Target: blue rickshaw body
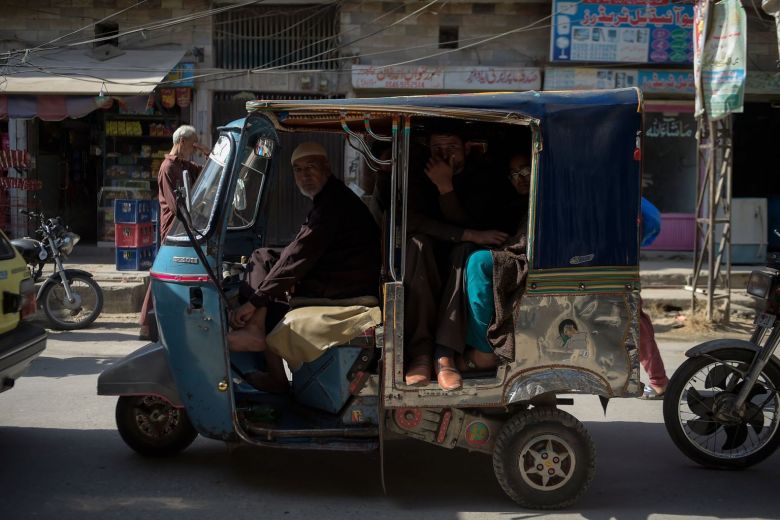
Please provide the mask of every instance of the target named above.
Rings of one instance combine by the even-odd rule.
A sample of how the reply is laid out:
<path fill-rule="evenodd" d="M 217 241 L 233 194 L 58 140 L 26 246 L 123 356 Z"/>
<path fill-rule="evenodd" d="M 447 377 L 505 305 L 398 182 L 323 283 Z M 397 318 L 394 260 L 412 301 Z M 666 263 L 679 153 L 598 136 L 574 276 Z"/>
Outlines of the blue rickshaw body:
<path fill-rule="evenodd" d="M 208 207 L 194 245 L 179 225 L 163 243 L 151 271 L 152 289 L 162 348 L 148 347 L 127 359 L 142 368 L 144 358 L 169 365 L 158 373 L 166 381 L 148 383 L 148 391 L 184 412 L 197 433 L 214 438 L 266 446 L 340 450 L 370 450 L 382 445 L 382 432 L 389 431 L 449 448 L 460 447 L 485 453 L 527 445 L 526 440 L 501 443 L 496 439 L 523 433 L 510 427 L 521 416 L 551 412 L 556 425 L 567 428 L 571 421 L 557 416 L 560 394 L 590 394 L 606 398 L 639 396 L 639 273 L 642 101 L 639 89 L 618 89 L 609 91 L 499 93 L 361 99 L 254 101 L 247 103 L 248 115 L 223 127 L 205 169 L 218 172 L 212 180 L 202 172 L 195 188 L 197 203 Z M 434 382 L 420 388 L 404 384 L 404 274 L 407 185 L 413 121 L 420 131 L 437 117 L 464 120 L 473 125 L 505 125 L 509 138 L 528 132 L 532 156 L 527 235 L 528 272 L 523 295 L 515 309 L 515 357 L 500 364 L 493 372 L 465 380 L 462 389 L 444 390 Z M 346 344 L 333 345 L 322 357 L 292 372 L 293 395 L 275 396 L 250 388 L 245 373 L 263 367 L 256 354 L 230 353 L 227 344 L 229 308 L 236 306 L 240 274 L 246 255 L 267 242 L 269 179 L 280 171 L 279 161 L 288 160 L 290 149 L 278 155 L 285 138 L 306 132 L 345 136 L 367 164 L 374 160 L 368 138 L 392 143 L 390 208 L 384 218 L 385 246 L 380 324 Z M 103 395 L 138 395 L 145 386 L 136 378 L 123 384 L 120 368 L 101 375 L 99 390 Z M 504 488 L 519 503 L 544 506 L 569 504 L 565 500 L 550 502 L 518 499 L 496 473 Z M 248 193 L 255 193 L 254 206 L 246 204 Z M 592 468 L 584 454 L 579 468 Z M 506 457 L 517 467 L 517 453 Z"/>

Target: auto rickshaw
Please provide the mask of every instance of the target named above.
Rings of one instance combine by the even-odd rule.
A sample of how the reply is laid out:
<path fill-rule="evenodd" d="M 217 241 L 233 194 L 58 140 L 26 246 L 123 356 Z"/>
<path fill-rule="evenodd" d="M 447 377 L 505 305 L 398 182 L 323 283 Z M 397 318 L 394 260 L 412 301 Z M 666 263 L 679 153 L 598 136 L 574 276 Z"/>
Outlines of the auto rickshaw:
<path fill-rule="evenodd" d="M 382 450 L 385 433 L 391 432 L 450 449 L 461 448 L 491 455 L 497 480 L 508 496 L 527 508 L 560 508 L 571 504 L 585 492 L 595 473 L 595 448 L 582 423 L 558 407 L 573 402 L 566 394 L 598 395 L 603 400 L 641 395 L 638 350 L 640 292 L 639 269 L 642 96 L 638 88 L 602 91 L 497 93 L 407 97 L 247 102 L 248 116 L 223 127 L 204 168 L 181 205 L 180 222 L 163 242 L 150 273 L 161 342 L 146 345 L 99 375 L 98 394 L 119 396 L 116 412 L 118 431 L 129 446 L 143 455 L 168 455 L 186 449 L 198 434 L 226 442 L 302 450 Z M 495 371 L 466 378 L 460 390 L 444 391 L 434 382 L 421 388 L 404 383 L 404 289 L 408 179 L 424 126 L 431 120 L 465 123 L 509 150 L 527 141 L 532 161 L 527 231 L 528 274 L 524 293 L 514 311 L 515 359 L 500 363 Z M 384 219 L 381 300 L 368 304 L 381 307 L 381 324 L 292 371 L 292 392 L 288 397 L 256 391 L 241 376 L 262 362 L 261 356 L 228 351 L 228 312 L 241 279 L 242 258 L 259 246 L 283 245 L 283 231 L 273 221 L 298 206 L 289 187 L 289 155 L 296 141 L 320 137 L 333 153 L 334 171 L 347 170 L 344 150 L 355 150 L 369 168 L 391 168 L 390 204 Z M 384 142 L 391 150 L 390 159 L 382 160 L 372 152 L 371 142 Z M 562 341 L 562 323 L 573 328 Z"/>

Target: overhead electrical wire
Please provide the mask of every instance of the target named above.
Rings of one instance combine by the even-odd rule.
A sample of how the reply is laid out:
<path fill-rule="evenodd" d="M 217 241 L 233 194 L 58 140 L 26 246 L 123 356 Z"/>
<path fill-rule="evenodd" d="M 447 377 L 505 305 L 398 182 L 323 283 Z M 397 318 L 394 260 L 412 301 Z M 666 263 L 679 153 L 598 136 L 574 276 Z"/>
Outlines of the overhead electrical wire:
<path fill-rule="evenodd" d="M 87 25 L 76 30 L 66 34 L 27 50 L 27 52 L 33 52 L 39 49 L 44 48 L 59 41 L 66 39 L 71 36 L 90 28 L 95 27 L 99 24 L 124 13 L 146 2 L 148 0 L 139 0 L 138 2 L 128 7 Z"/>
<path fill-rule="evenodd" d="M 11 51 L 0 52 L 0 57 L 7 57 L 19 55 L 27 55 L 34 51 L 45 51 L 76 47 L 114 39 L 133 34 L 141 33 L 147 31 L 155 31 L 213 16 L 220 13 L 265 2 L 267 0 L 252 0 L 252 1 L 239 4 L 234 4 L 217 8 L 201 11 L 191 14 L 133 27 L 130 28 L 113 35 L 88 39 L 76 42 L 71 42 L 62 44 L 55 47 L 41 47 L 18 49 Z"/>

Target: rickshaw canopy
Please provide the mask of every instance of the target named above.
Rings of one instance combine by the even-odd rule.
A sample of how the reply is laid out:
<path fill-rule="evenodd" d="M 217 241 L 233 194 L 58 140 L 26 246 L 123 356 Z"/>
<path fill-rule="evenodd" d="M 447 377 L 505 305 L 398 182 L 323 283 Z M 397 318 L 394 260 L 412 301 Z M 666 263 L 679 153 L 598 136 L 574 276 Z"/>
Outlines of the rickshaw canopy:
<path fill-rule="evenodd" d="M 599 266 L 637 266 L 639 248 L 638 221 L 640 213 L 642 98 L 637 88 L 595 91 L 495 93 L 315 100 L 275 101 L 252 100 L 246 104 L 249 113 L 273 113 L 279 128 L 339 130 L 344 113 L 349 113 L 353 119 L 364 114 L 410 114 L 506 122 L 519 118 L 524 119 L 537 129 L 535 169 L 538 173 L 533 195 L 532 225 L 529 255 L 535 269 Z"/>

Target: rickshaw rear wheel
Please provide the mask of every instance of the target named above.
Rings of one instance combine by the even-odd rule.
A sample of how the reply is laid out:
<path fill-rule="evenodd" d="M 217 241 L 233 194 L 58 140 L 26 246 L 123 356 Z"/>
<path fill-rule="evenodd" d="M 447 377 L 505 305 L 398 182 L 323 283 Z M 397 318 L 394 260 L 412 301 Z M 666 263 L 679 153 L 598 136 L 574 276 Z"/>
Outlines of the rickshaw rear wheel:
<path fill-rule="evenodd" d="M 116 409 L 116 421 L 119 434 L 127 445 L 141 455 L 152 457 L 161 457 L 174 455 L 185 449 L 194 441 L 198 434 L 190 422 L 186 412 L 183 408 L 177 408 L 158 396 L 121 396 L 118 401 Z"/>
<path fill-rule="evenodd" d="M 560 509 L 574 504 L 587 490 L 595 474 L 595 447 L 583 424 L 566 412 L 552 408 L 535 408 L 529 411 L 517 413 L 507 421 L 498 434 L 493 454 L 493 464 L 496 478 L 507 495 L 523 507 L 538 509 Z"/>

